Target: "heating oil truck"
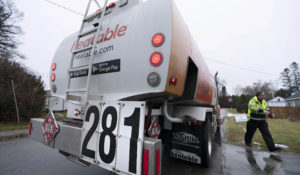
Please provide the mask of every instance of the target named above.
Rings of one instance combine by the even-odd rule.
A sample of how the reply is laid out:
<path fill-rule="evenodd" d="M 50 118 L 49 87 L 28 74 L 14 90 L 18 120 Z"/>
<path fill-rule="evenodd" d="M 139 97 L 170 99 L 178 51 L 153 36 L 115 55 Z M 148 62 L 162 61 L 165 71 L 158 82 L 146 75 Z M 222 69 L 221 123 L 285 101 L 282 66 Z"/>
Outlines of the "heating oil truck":
<path fill-rule="evenodd" d="M 161 175 L 162 157 L 164 155 L 201 165 L 209 166 L 212 153 L 212 140 L 220 124 L 220 110 L 217 99 L 218 95 L 218 86 L 217 77 L 210 74 L 206 63 L 190 33 L 173 0 L 149 0 L 144 2 L 140 0 L 120 0 L 99 2 L 95 0 L 89 0 L 88 5 L 79 31 L 64 39 L 58 48 L 53 58 L 50 68 L 50 85 L 51 95 L 65 100 L 67 105 L 67 119 L 58 122 L 55 116 L 55 111 L 50 111 L 45 119 L 31 118 L 29 133 L 32 139 L 52 148 L 56 149 L 68 159 L 82 165 L 94 164 L 117 174 L 148 175 Z M 96 4 L 98 10 L 91 12 L 91 4 Z"/>

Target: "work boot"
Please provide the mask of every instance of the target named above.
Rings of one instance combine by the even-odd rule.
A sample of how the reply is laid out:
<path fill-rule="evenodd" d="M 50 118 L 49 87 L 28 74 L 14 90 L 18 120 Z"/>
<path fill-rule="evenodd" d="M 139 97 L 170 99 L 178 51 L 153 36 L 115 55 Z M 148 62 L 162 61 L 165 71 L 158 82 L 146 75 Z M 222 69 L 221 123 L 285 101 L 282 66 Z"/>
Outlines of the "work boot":
<path fill-rule="evenodd" d="M 272 152 L 280 151 L 283 150 L 279 147 L 275 147 L 269 151 Z"/>
<path fill-rule="evenodd" d="M 247 145 L 245 146 L 252 147 L 252 144 L 250 143 L 244 143 Z"/>

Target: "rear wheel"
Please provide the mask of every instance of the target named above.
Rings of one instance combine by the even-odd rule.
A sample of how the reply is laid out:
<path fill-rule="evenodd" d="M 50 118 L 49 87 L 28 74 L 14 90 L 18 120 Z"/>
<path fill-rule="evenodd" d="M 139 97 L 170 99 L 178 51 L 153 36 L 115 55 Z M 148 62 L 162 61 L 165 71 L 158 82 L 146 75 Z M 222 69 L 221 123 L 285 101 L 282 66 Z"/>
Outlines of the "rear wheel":
<path fill-rule="evenodd" d="M 205 167 L 209 167 L 211 159 L 212 151 L 212 133 L 211 122 L 209 118 L 205 123 L 203 127 L 202 137 L 202 152 L 201 161 L 201 165 Z"/>

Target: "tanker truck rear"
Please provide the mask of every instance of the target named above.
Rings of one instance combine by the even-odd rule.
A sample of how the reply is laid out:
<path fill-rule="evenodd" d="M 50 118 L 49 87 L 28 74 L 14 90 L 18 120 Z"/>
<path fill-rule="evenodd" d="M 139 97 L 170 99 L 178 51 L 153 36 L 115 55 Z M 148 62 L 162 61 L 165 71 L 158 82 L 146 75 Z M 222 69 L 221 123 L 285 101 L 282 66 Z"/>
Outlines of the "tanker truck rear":
<path fill-rule="evenodd" d="M 57 122 L 52 110 L 45 119 L 32 119 L 30 128 L 31 138 L 58 150 L 70 160 L 83 165 L 95 164 L 118 174 L 161 174 L 161 159 L 163 152 L 169 156 L 202 165 L 209 166 L 212 149 L 212 139 L 220 123 L 220 118 L 217 100 L 217 79 L 210 74 L 207 66 L 177 8 L 172 0 L 151 0 L 144 2 L 137 0 L 120 0 L 112 2 L 105 1 L 103 7 L 95 13 L 89 14 L 89 7 L 94 1 L 90 0 L 79 32 L 67 37 L 58 48 L 53 58 L 50 72 L 51 76 L 50 81 L 51 95 L 65 100 L 67 104 L 67 114 L 68 120 Z"/>

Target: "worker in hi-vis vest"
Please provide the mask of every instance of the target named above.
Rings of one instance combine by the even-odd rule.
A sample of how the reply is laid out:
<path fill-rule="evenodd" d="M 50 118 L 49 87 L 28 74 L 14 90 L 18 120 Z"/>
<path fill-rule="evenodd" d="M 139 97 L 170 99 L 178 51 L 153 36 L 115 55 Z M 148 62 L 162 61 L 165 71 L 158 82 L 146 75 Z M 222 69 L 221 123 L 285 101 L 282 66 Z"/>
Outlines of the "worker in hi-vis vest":
<path fill-rule="evenodd" d="M 249 101 L 248 108 L 248 115 L 247 130 L 245 136 L 245 143 L 247 146 L 251 146 L 252 139 L 255 132 L 257 128 L 259 129 L 263 137 L 263 138 L 267 145 L 268 149 L 272 152 L 281 150 L 281 148 L 275 146 L 273 139 L 270 133 L 268 128 L 268 124 L 266 121 L 266 116 L 270 116 L 272 119 L 272 116 L 265 100 L 264 101 L 265 96 L 263 92 L 259 92 Z"/>

